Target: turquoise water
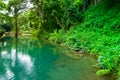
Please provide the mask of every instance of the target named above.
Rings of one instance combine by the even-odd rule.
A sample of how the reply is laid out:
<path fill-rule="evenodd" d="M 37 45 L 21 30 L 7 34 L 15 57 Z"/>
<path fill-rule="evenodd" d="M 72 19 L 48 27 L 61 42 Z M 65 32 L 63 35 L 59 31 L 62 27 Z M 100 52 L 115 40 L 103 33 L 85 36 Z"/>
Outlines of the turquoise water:
<path fill-rule="evenodd" d="M 9 37 L 7 37 L 1 41 L 0 44 L 0 80 L 113 80 L 111 77 L 107 76 L 99 77 L 95 75 L 96 70 L 93 66 L 96 62 L 96 61 L 93 57 L 85 55 L 80 55 L 64 48 L 60 47 L 56 45 L 50 44 L 49 42 L 45 41 L 35 38 L 34 39 L 29 37 L 24 38 L 20 38 L 17 40 L 13 38 Z"/>

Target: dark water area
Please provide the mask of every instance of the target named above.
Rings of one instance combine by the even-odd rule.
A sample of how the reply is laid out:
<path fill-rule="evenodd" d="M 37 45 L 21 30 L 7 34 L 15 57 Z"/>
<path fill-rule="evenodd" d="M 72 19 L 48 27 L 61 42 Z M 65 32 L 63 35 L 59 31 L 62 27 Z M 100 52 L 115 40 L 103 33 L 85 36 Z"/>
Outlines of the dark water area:
<path fill-rule="evenodd" d="M 86 55 L 79 56 L 77 55 L 73 55 L 75 54 L 71 52 L 73 51 L 67 50 L 59 46 L 54 45 L 46 41 L 35 38 L 26 37 L 18 38 L 17 40 L 13 38 L 9 37 L 7 37 L 0 41 L 0 80 L 113 80 L 111 77 L 107 76 L 99 77 L 95 74 L 96 70 L 93 66 L 95 63 L 96 65 L 96 59 L 93 58 L 93 57 Z"/>

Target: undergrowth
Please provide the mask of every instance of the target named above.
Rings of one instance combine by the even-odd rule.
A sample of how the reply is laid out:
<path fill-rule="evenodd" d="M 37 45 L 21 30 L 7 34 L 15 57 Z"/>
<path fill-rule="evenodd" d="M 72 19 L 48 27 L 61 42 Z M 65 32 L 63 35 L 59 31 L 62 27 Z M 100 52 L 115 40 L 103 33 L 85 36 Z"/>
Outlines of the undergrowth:
<path fill-rule="evenodd" d="M 104 6 L 105 3 L 103 1 L 95 6 L 90 7 L 86 12 L 84 18 L 85 16 L 83 23 L 79 23 L 78 25 L 74 26 L 65 33 L 60 30 L 55 30 L 53 34 L 52 32 L 49 36 L 49 39 L 52 40 L 54 40 L 56 42 L 61 42 L 63 43 L 70 48 L 74 50 L 81 51 L 89 52 L 90 54 L 94 54 L 98 56 L 98 65 L 104 70 L 102 70 L 96 73 L 99 75 L 100 75 L 100 73 L 104 74 L 108 74 L 108 72 L 112 72 L 116 73 L 117 77 L 120 77 L 120 16 L 120 7 L 119 3 L 117 3 L 110 7 L 108 6 Z"/>

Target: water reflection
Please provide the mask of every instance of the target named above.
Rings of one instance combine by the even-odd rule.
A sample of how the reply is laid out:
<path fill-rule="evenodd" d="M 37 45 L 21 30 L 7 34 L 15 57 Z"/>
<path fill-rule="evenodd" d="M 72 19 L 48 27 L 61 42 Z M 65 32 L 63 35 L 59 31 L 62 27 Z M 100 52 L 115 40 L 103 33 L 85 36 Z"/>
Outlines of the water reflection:
<path fill-rule="evenodd" d="M 9 58 L 10 55 L 7 55 L 7 51 L 2 51 L 1 54 L 2 57 L 5 58 Z"/>
<path fill-rule="evenodd" d="M 9 69 L 7 69 L 5 74 L 3 75 L 1 75 L 0 80 L 12 80 L 14 76 L 14 73 Z"/>
<path fill-rule="evenodd" d="M 12 65 L 13 68 L 15 66 L 16 56 L 16 49 L 12 49 L 11 52 Z"/>
<path fill-rule="evenodd" d="M 18 53 L 18 59 L 21 65 L 22 63 L 24 69 L 25 68 L 26 69 L 26 73 L 29 74 L 30 74 L 31 71 L 32 73 L 33 67 L 33 61 L 32 61 L 30 56 L 29 55 L 21 54 L 23 53 Z"/>
<path fill-rule="evenodd" d="M 72 57 L 64 55 L 68 52 L 65 51 L 64 50 L 66 49 L 59 48 L 59 50 L 56 46 L 52 46 L 52 45 L 45 42 L 40 41 L 39 39 L 27 38 L 21 38 L 17 40 L 15 39 L 6 38 L 8 39 L 4 39 L 4 41 L 0 42 L 0 80 L 67 80 L 65 79 L 74 80 L 113 80 L 113 79 L 106 77 L 99 77 L 95 75 L 95 71 L 91 65 L 95 64 L 95 60 L 92 58 L 88 56 L 85 56 L 81 58 L 77 58 L 75 59 Z M 61 54 L 64 53 L 65 52 L 65 54 Z"/>
<path fill-rule="evenodd" d="M 19 77 L 18 74 L 20 72 L 15 72 L 18 71 L 20 71 L 24 73 L 25 74 L 33 74 L 30 72 L 34 72 L 32 71 L 33 69 L 33 64 L 34 64 L 32 59 L 28 53 L 24 53 L 23 54 L 24 50 L 22 51 L 20 47 L 21 46 L 23 46 L 23 44 L 20 44 L 18 47 L 18 40 L 15 40 L 11 39 L 10 41 L 6 42 L 4 41 L 1 43 L 0 44 L 3 44 L 0 46 L 4 46 L 2 47 L 0 53 L 1 51 L 0 58 L 0 62 L 4 63 L 3 64 L 2 68 L 4 68 L 4 70 L 2 74 L 0 72 L 0 80 L 13 80 L 11 79 L 16 80 L 22 80 L 22 76 L 24 76 L 20 73 L 19 76 L 20 75 Z"/>
<path fill-rule="evenodd" d="M 9 80 L 13 78 L 14 77 L 14 73 L 9 69 L 7 69 L 6 71 L 6 75 L 5 73 L 7 79 Z"/>
<path fill-rule="evenodd" d="M 6 46 L 6 42 L 4 42 L 4 46 Z"/>

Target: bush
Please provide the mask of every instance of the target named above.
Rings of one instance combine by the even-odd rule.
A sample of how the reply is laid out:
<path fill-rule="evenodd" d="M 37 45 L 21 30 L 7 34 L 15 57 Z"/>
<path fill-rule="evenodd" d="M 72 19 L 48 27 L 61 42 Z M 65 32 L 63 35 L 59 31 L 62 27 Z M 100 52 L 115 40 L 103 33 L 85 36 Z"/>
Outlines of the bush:
<path fill-rule="evenodd" d="M 114 4 L 114 6 L 110 7 L 109 9 L 107 5 L 106 7 L 104 1 L 103 1 L 95 6 L 90 7 L 86 12 L 85 14 L 85 18 L 83 22 L 84 23 L 79 23 L 79 24 L 73 27 L 69 30 L 65 33 L 67 34 L 61 34 L 57 33 L 57 40 L 61 39 L 61 36 L 63 40 L 61 40 L 63 43 L 72 49 L 77 50 L 81 50 L 81 49 L 92 54 L 94 54 L 98 56 L 98 63 L 99 65 L 103 70 L 98 71 L 97 73 L 98 75 L 102 75 L 110 73 L 110 71 L 116 72 L 120 78 L 120 75 L 120 55 L 120 44 L 119 46 L 120 40 L 120 16 L 120 10 L 119 12 L 120 5 L 118 5 L 119 3 Z M 56 39 L 55 37 L 54 39 Z M 104 13 L 106 14 L 103 14 Z"/>

